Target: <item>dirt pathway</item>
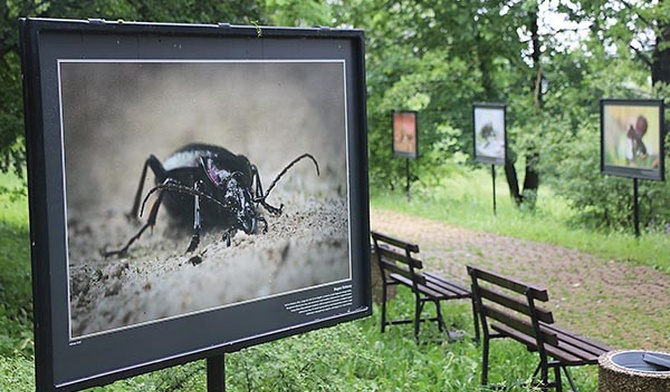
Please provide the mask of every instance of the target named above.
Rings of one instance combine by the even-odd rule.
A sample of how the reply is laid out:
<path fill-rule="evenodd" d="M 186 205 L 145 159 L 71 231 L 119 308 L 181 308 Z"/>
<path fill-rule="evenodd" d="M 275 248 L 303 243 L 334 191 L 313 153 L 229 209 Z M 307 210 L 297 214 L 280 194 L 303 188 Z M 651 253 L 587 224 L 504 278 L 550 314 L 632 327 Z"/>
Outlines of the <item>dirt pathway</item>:
<path fill-rule="evenodd" d="M 422 258 L 429 269 L 467 282 L 466 265 L 470 264 L 495 270 L 547 288 L 550 295 L 550 306 L 560 324 L 621 349 L 647 349 L 670 351 L 670 276 L 648 267 L 630 265 L 623 262 L 598 258 L 581 252 L 540 243 L 451 226 L 440 222 L 373 208 L 371 212 L 371 228 L 419 244 Z"/>

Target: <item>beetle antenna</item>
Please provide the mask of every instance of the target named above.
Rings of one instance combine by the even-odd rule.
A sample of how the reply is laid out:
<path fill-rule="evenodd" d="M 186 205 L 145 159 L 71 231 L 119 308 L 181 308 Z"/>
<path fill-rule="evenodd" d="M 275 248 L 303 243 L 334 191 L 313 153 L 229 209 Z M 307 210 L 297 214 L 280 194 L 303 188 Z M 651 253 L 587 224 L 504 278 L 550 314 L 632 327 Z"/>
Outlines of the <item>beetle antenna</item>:
<path fill-rule="evenodd" d="M 314 164 L 316 168 L 317 175 L 320 175 L 320 172 L 317 160 L 309 153 L 304 153 L 296 158 L 287 165 L 277 176 L 270 185 L 267 190 L 265 194 L 262 198 L 263 199 L 267 198 L 270 193 L 276 184 L 279 180 L 290 168 L 301 160 L 305 158 L 311 159 Z"/>
<path fill-rule="evenodd" d="M 187 194 L 193 196 L 197 196 L 202 197 L 226 210 L 227 206 L 222 203 L 218 200 L 207 194 L 197 189 L 185 186 L 172 182 L 167 182 L 156 186 L 149 190 L 142 203 L 140 210 L 140 216 L 142 216 L 144 208 L 150 196 L 154 193 L 160 190 L 164 190 Z"/>

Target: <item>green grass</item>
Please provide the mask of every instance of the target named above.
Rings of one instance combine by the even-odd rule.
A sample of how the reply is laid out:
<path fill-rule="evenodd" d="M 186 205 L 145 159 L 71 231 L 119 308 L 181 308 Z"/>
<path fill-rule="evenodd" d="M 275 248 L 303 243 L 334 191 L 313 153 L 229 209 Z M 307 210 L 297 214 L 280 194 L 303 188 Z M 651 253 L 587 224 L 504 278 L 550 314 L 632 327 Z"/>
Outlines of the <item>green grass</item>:
<path fill-rule="evenodd" d="M 537 208 L 533 211 L 522 211 L 514 205 L 501 169 L 497 168 L 496 188 L 497 212 L 493 214 L 493 195 L 490 169 L 462 172 L 455 172 L 447 178 L 442 180 L 439 186 L 424 190 L 420 186 L 413 191 L 409 202 L 404 193 L 375 190 L 371 190 L 370 201 L 373 207 L 397 211 L 446 222 L 453 225 L 536 241 L 583 251 L 603 258 L 645 265 L 670 273 L 670 235 L 660 232 L 643 232 L 640 238 L 635 238 L 632 227 L 628 232 L 615 231 L 607 232 L 599 232 L 576 226 L 573 212 L 567 202 L 553 194 L 549 188 L 541 186 L 537 201 Z"/>
<path fill-rule="evenodd" d="M 481 348 L 471 342 L 415 344 L 411 326 L 392 326 L 382 335 L 379 330 L 379 313 L 375 306 L 373 317 L 257 346 L 226 356 L 227 391 L 480 391 Z M 406 212 L 447 222 L 456 225 L 539 241 L 587 251 L 604 257 L 648 265 L 670 271 L 667 252 L 669 241 L 663 234 L 646 233 L 638 240 L 628 233 L 595 233 L 571 226 L 571 211 L 566 203 L 553 195 L 548 189 L 542 187 L 535 212 L 520 212 L 510 200 L 504 180 L 498 176 L 498 214 L 493 216 L 490 171 L 482 170 L 459 175 L 455 174 L 432 190 L 414 189 L 411 202 L 407 202 L 404 194 L 373 192 L 370 199 L 374 207 Z M 19 192 L 0 193 L 0 391 L 34 391 L 28 221 L 26 197 Z M 89 389 L 100 392 L 143 391 L 206 391 L 205 361 L 191 363 L 117 382 L 107 386 Z M 493 341 L 490 380 L 495 383 L 513 383 L 525 381 L 535 368 L 537 357 L 515 342 Z M 472 332 L 470 303 L 453 301 L 443 307 L 449 323 Z M 573 369 L 572 373 L 581 391 L 597 390 L 597 368 L 592 366 Z M 412 297 L 403 289 L 391 303 L 389 311 L 396 315 L 408 315 L 412 308 Z M 0 185 L 13 190 L 22 183 L 15 178 L 0 174 Z M 434 326 L 424 326 L 422 331 L 426 340 L 436 338 Z M 523 386 L 513 386 L 509 391 L 527 391 Z"/>
<path fill-rule="evenodd" d="M 31 272 L 30 267 L 28 220 L 27 202 L 21 180 L 14 176 L 0 173 L 0 191 L 0 209 L 0 391 L 24 391 L 34 390 L 32 357 L 33 353 Z"/>
<path fill-rule="evenodd" d="M 30 283 L 31 277 L 29 249 L 28 216 L 26 198 L 21 191 L 14 191 L 22 188 L 20 180 L 13 176 L 0 174 L 0 185 L 7 190 L 0 193 L 0 354 L 18 354 L 30 356 L 32 352 L 32 334 L 30 328 L 32 324 L 32 295 Z"/>

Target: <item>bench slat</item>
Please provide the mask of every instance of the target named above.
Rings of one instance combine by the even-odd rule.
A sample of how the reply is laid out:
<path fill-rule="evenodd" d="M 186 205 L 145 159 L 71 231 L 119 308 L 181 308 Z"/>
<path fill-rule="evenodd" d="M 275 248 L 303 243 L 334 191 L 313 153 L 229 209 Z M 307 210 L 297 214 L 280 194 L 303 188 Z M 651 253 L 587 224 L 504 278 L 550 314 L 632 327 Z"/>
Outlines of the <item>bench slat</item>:
<path fill-rule="evenodd" d="M 425 278 L 421 275 L 417 274 L 413 274 L 409 269 L 404 269 L 394 264 L 390 263 L 386 261 L 381 261 L 382 267 L 385 270 L 389 271 L 391 275 L 399 275 L 408 280 L 402 283 L 406 284 L 411 287 L 413 286 L 412 281 L 414 281 L 418 284 L 425 284 Z M 396 280 L 401 280 L 400 278 Z"/>
<path fill-rule="evenodd" d="M 587 359 L 596 360 L 599 356 L 605 352 L 612 351 L 613 348 L 599 343 L 595 345 L 593 344 L 587 339 L 575 333 L 553 325 L 547 325 L 546 328 L 550 330 L 554 331 L 558 334 L 559 340 L 558 347 L 565 349 L 565 350 L 577 353 L 583 358 Z"/>
<path fill-rule="evenodd" d="M 589 346 L 592 352 L 601 354 L 605 352 L 612 351 L 615 349 L 610 346 L 605 344 L 583 336 L 557 325 L 553 324 L 554 325 L 547 325 L 546 327 L 559 333 L 564 335 L 573 337 L 573 338 L 578 340 L 586 346 Z"/>
<path fill-rule="evenodd" d="M 420 287 L 420 290 L 432 291 L 437 293 L 436 299 L 454 299 L 465 298 L 470 296 L 469 292 L 464 293 L 463 291 L 459 290 L 455 290 L 451 287 L 440 284 L 436 284 L 436 282 L 429 279 L 427 279 L 427 283 L 424 287 Z"/>
<path fill-rule="evenodd" d="M 523 302 L 517 299 L 502 293 L 480 286 L 479 289 L 480 296 L 503 306 L 503 307 L 511 309 L 530 317 L 531 315 L 531 311 L 526 300 Z M 548 323 L 553 323 L 554 321 L 552 312 L 539 307 L 535 308 L 539 320 Z"/>
<path fill-rule="evenodd" d="M 441 300 L 465 298 L 469 297 L 470 293 L 465 293 L 465 294 L 460 291 L 454 291 L 446 289 L 443 287 L 434 285 L 429 281 L 424 284 L 418 284 L 417 289 L 423 294 L 431 298 L 432 299 Z M 393 273 L 391 276 L 392 279 L 399 281 L 403 284 L 411 286 L 411 280 L 403 276 L 399 276 Z"/>
<path fill-rule="evenodd" d="M 471 293 L 469 289 L 465 286 L 460 284 L 453 281 L 448 280 L 438 275 L 428 272 L 423 273 L 428 283 L 437 286 L 441 289 L 461 296 L 464 298 L 470 297 Z"/>
<path fill-rule="evenodd" d="M 412 257 L 408 258 L 406 254 L 402 254 L 387 248 L 383 247 L 379 247 L 375 249 L 379 258 L 387 259 L 400 262 L 406 265 L 410 265 L 414 268 L 418 268 L 419 269 L 423 268 L 423 264 L 421 260 Z"/>
<path fill-rule="evenodd" d="M 567 365 L 573 365 L 573 366 L 597 363 L 597 356 L 594 363 L 590 358 L 584 358 L 577 355 L 575 353 L 554 345 L 545 345 L 544 348 L 548 355 L 559 360 Z M 537 351 L 537 348 L 535 338 L 529 335 L 523 333 L 513 328 L 504 325 L 496 324 L 492 324 L 491 327 L 497 331 L 526 345 L 529 350 L 533 351 Z"/>
<path fill-rule="evenodd" d="M 538 288 L 510 278 L 491 272 L 481 269 L 467 266 L 470 275 L 482 280 L 492 283 L 505 288 L 521 294 L 526 294 L 526 290 L 530 290 L 532 297 L 537 300 L 544 302 L 548 301 L 548 294 L 546 289 L 542 288 Z"/>
<path fill-rule="evenodd" d="M 492 318 L 508 327 L 521 332 L 521 333 L 530 337 L 534 341 L 533 345 L 536 345 L 535 340 L 535 332 L 534 328 L 530 322 L 523 320 L 508 313 L 487 305 L 482 305 L 482 310 L 485 316 Z M 542 340 L 550 344 L 554 345 L 558 344 L 558 339 L 556 333 L 541 327 L 540 331 Z"/>
<path fill-rule="evenodd" d="M 371 231 L 372 238 L 380 241 L 414 253 L 419 253 L 419 246 L 416 244 L 412 244 L 392 237 L 384 234 L 378 233 L 380 232 Z"/>

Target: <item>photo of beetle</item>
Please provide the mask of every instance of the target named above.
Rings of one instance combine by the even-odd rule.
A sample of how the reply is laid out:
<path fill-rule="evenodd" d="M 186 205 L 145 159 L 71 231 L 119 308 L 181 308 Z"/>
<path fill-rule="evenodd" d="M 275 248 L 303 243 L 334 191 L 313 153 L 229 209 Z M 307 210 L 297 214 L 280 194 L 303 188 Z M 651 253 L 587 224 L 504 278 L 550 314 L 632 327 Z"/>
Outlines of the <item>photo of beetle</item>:
<path fill-rule="evenodd" d="M 189 144 L 174 152 L 162 163 L 153 154 L 146 160 L 129 218 L 141 216 L 148 198 L 157 191 L 158 195 L 151 208 L 146 222 L 136 234 L 121 249 L 104 252 L 104 256 L 125 256 L 133 243 L 138 240 L 145 230 L 155 225 L 160 206 L 163 205 L 182 227 L 192 224 L 193 233 L 186 253 L 192 252 L 199 246 L 201 230 L 216 227 L 223 231 L 222 239 L 229 247 L 232 238 L 239 229 L 248 234 L 256 234 L 259 222 L 263 227 L 261 232 L 266 233 L 268 229 L 268 223 L 259 210 L 260 205 L 272 215 L 281 216 L 283 205 L 276 207 L 269 204 L 266 200 L 275 185 L 288 170 L 302 159 L 309 159 L 314 163 L 317 175 L 320 174 L 317 160 L 309 153 L 302 154 L 286 165 L 264 193 L 258 170 L 244 155 L 236 155 L 222 147 L 204 144 Z M 151 188 L 140 204 L 147 168 L 151 169 L 155 176 L 156 186 Z"/>
<path fill-rule="evenodd" d="M 147 61 L 65 60 L 60 62 L 64 178 L 69 299 L 72 337 L 77 338 L 261 300 L 344 281 L 351 277 L 351 229 L 345 65 L 342 61 Z"/>

